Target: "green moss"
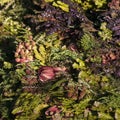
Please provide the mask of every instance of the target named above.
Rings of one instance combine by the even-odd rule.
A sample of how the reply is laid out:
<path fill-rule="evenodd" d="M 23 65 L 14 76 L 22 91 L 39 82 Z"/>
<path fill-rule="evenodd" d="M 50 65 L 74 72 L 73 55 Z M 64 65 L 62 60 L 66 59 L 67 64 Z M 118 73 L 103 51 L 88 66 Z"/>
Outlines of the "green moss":
<path fill-rule="evenodd" d="M 24 119 L 30 119 L 35 120 L 40 117 L 41 113 L 41 111 L 45 108 L 49 106 L 45 103 L 42 103 L 41 95 L 34 95 L 30 93 L 23 93 L 23 95 L 22 93 L 16 102 L 15 107 L 12 112 L 13 115 L 16 115 L 16 118 L 15 119 L 23 120 Z"/>
<path fill-rule="evenodd" d="M 112 31 L 107 28 L 107 23 L 103 22 L 105 23 L 101 23 L 100 30 L 102 30 L 98 32 L 99 36 L 101 37 L 103 41 L 110 40 L 112 39 Z"/>
<path fill-rule="evenodd" d="M 0 3 L 2 6 L 7 3 L 14 1 L 15 0 L 3 0 L 1 1 L 0 2 Z"/>
<path fill-rule="evenodd" d="M 107 1 L 105 0 L 94 0 L 95 4 L 97 7 L 98 8 L 104 7 L 102 6 L 105 5 Z"/>
<path fill-rule="evenodd" d="M 62 9 L 63 11 L 68 12 L 69 12 L 69 6 L 63 2 L 62 2 L 58 0 L 59 1 L 53 2 L 53 4 L 52 5 L 56 7 L 58 7 Z"/>
<path fill-rule="evenodd" d="M 119 56 L 118 47 L 119 41 L 116 36 L 112 36 L 112 32 L 107 27 L 108 23 L 102 22 L 99 31 L 93 28 L 98 26 L 99 20 L 99 16 L 103 15 L 103 10 L 107 4 L 107 0 L 71 0 L 72 2 L 76 3 L 74 7 L 68 5 L 70 0 L 31 0 L 4 0 L 0 2 L 0 75 L 0 119 L 17 120 L 58 119 L 81 120 L 107 120 L 120 119 L 120 102 L 119 77 L 119 69 L 114 69 L 111 65 L 119 67 L 118 65 Z M 22 63 L 16 63 L 14 55 L 16 49 L 20 42 L 24 44 L 30 41 L 34 41 L 35 46 L 31 50 L 33 57 L 33 61 Z M 38 71 L 41 66 L 49 66 L 61 69 L 61 66 L 65 68 L 65 71 L 57 72 L 55 70 L 55 76 L 54 80 L 50 80 L 43 83 L 37 79 L 39 76 Z M 60 18 L 60 25 L 66 18 L 70 23 L 65 22 L 65 25 L 61 26 L 61 31 L 45 35 L 44 30 L 49 31 L 49 20 L 52 27 L 52 22 L 54 25 L 58 23 Z M 57 106 L 59 110 L 56 112 L 52 111 L 48 112 L 48 117 L 46 113 L 50 106 Z M 116 10 L 107 11 L 107 7 L 105 10 L 105 15 L 108 11 L 108 18 L 111 11 L 116 13 Z M 88 15 L 96 15 L 97 19 L 93 17 L 88 20 Z M 44 14 L 44 9 L 46 14 L 44 20 L 41 18 L 41 14 Z M 43 28 L 41 27 L 45 22 L 48 22 L 47 27 Z M 51 10 L 54 19 L 49 18 Z M 105 64 L 102 63 L 103 57 L 106 62 Z M 31 85 L 34 80 L 36 81 L 33 86 Z M 108 53 L 114 53 L 114 57 Z M 81 11 L 81 6 L 85 10 Z M 119 23 L 119 19 L 114 21 Z M 36 30 L 40 25 L 40 30 Z M 28 48 L 22 46 L 24 50 Z M 56 15 L 53 13 L 59 11 Z M 118 42 L 116 46 L 115 40 Z M 99 13 L 94 11 L 99 10 Z M 71 42 L 73 46 L 71 48 Z M 74 13 L 75 15 L 75 21 L 74 18 Z M 29 23 L 28 18 L 31 22 Z M 24 86 L 26 84 L 29 86 Z"/>
<path fill-rule="evenodd" d="M 91 50 L 95 47 L 95 41 L 92 35 L 87 33 L 86 33 L 82 36 L 81 41 L 81 47 L 84 48 L 82 49 L 86 51 Z"/>
<path fill-rule="evenodd" d="M 72 64 L 74 65 L 72 65 L 74 69 L 79 69 L 83 70 L 87 68 L 86 67 L 85 64 L 83 60 L 77 58 L 75 63 Z"/>
<path fill-rule="evenodd" d="M 107 0 L 88 0 L 84 1 L 80 0 L 70 0 L 73 2 L 77 3 L 81 6 L 83 6 L 81 7 L 85 10 L 92 9 L 96 10 L 104 8 L 104 7 L 107 3 Z M 59 0 L 58 1 L 52 0 L 44 0 L 47 2 L 53 2 L 53 6 L 61 8 L 63 11 L 68 12 L 69 12 L 69 6 L 63 2 Z"/>

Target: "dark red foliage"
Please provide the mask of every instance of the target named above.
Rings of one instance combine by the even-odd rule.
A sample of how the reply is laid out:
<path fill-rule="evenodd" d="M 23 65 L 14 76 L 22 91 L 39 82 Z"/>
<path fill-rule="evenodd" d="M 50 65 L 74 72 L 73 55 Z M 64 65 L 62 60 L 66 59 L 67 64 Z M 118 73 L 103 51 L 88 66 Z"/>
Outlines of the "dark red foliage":
<path fill-rule="evenodd" d="M 46 32 L 48 34 L 56 33 L 56 32 L 60 34 L 60 35 L 63 39 L 70 38 L 70 39 L 75 41 L 76 39 L 80 38 L 80 37 L 83 33 L 81 28 L 81 24 L 82 22 L 87 23 L 89 23 L 89 21 L 85 15 L 84 14 L 81 7 L 77 4 L 72 2 L 69 0 L 65 0 L 63 1 L 69 5 L 69 12 L 65 12 L 59 8 L 57 8 L 53 6 L 50 4 L 44 4 L 44 7 L 41 8 L 40 2 L 38 2 L 39 8 L 40 8 L 38 14 L 35 15 L 29 14 L 25 16 L 24 15 L 24 19 L 27 24 L 29 23 L 29 25 L 35 33 L 42 31 Z"/>
<path fill-rule="evenodd" d="M 120 40 L 120 10 L 115 9 L 111 9 L 105 12 L 100 15 L 101 17 L 101 22 L 107 22 L 107 26 L 111 31 L 112 29 L 113 35 L 113 39 L 116 38 Z"/>
<path fill-rule="evenodd" d="M 55 113 L 59 113 L 60 111 L 60 110 L 57 105 L 55 105 L 47 109 L 48 110 L 44 113 L 48 116 L 49 115 L 54 115 Z"/>
<path fill-rule="evenodd" d="M 52 80 L 55 78 L 57 72 L 63 72 L 67 69 L 65 67 L 61 68 L 62 67 L 57 67 L 47 66 L 43 66 L 39 68 L 41 69 L 38 70 L 38 77 L 41 82 L 44 82 Z"/>
<path fill-rule="evenodd" d="M 55 75 L 55 72 L 53 67 L 47 66 L 42 66 L 44 67 L 40 67 L 40 69 L 38 71 L 39 80 L 43 82 L 50 81 L 48 80 L 54 79 Z"/>
<path fill-rule="evenodd" d="M 113 0 L 107 5 L 112 9 L 119 9 L 120 7 L 120 1 L 118 0 Z"/>

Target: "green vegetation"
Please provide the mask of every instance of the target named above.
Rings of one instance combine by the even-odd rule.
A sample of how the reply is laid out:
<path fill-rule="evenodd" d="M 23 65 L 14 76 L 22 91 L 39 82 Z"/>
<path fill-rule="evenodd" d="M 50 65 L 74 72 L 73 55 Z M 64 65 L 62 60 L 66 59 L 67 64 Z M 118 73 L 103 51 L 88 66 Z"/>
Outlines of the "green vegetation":
<path fill-rule="evenodd" d="M 0 120 L 119 120 L 120 118 L 120 77 L 120 48 L 119 44 L 120 38 L 120 13 L 117 0 L 114 0 L 110 2 L 106 0 L 85 0 L 87 1 L 79 0 L 2 0 L 0 3 L 0 94 Z"/>

